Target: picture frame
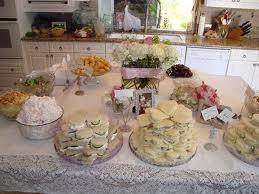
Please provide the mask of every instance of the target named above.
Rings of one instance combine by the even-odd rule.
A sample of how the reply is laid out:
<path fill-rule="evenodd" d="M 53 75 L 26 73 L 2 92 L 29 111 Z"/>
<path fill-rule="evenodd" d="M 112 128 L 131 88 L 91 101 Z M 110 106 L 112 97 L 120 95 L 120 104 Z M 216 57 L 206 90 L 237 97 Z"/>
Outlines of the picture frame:
<path fill-rule="evenodd" d="M 155 106 L 155 90 L 151 89 L 141 89 L 139 90 L 135 90 L 134 95 L 136 115 L 137 116 L 145 113 L 145 109 L 147 108 L 151 108 Z"/>
<path fill-rule="evenodd" d="M 61 22 L 51 22 L 51 24 L 52 28 L 56 26 L 54 25 L 60 25 L 64 26 L 64 30 L 67 31 L 67 28 L 65 20 L 64 22 L 59 21 Z"/>

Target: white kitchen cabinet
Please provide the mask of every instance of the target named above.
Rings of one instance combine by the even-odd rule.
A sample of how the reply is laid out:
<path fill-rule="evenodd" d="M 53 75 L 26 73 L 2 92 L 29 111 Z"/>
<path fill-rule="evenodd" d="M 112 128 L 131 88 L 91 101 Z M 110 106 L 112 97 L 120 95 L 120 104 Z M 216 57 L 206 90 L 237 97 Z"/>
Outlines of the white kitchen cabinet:
<path fill-rule="evenodd" d="M 19 80 L 19 79 L 24 77 L 24 71 L 23 67 L 24 61 L 21 59 L 1 59 L 0 62 L 0 87 L 10 87 L 15 85 Z"/>
<path fill-rule="evenodd" d="M 257 64 L 256 62 L 255 66 L 254 64 L 255 68 L 253 79 L 251 86 L 256 92 L 259 92 L 259 59 Z"/>
<path fill-rule="evenodd" d="M 205 3 L 206 6 L 210 7 L 214 7 L 231 8 L 248 9 L 259 9 L 259 1 L 257 0 L 206 0 Z"/>
<path fill-rule="evenodd" d="M 259 52 L 256 50 L 250 50 L 236 49 L 232 49 L 231 54 L 228 70 L 227 75 L 235 76 L 239 76 L 249 85 L 254 89 L 259 88 L 258 76 L 258 72 L 257 72 L 259 68 L 258 66 L 259 62 Z"/>
<path fill-rule="evenodd" d="M 230 54 L 230 49 L 223 49 L 205 48 L 191 47 L 187 47 L 187 49 L 185 65 L 199 72 L 216 75 L 226 75 Z"/>
<path fill-rule="evenodd" d="M 69 64 L 74 64 L 74 54 L 72 53 L 50 53 L 49 55 L 50 57 L 50 66 L 54 65 L 55 64 L 61 64 L 64 57 L 65 59 L 67 56 L 67 54 L 71 55 L 70 56 L 70 60 Z"/>
<path fill-rule="evenodd" d="M 255 62 L 245 61 L 231 61 L 229 62 L 228 73 L 226 74 L 233 76 L 239 76 L 249 85 L 251 85 L 252 84 L 255 70 Z"/>
<path fill-rule="evenodd" d="M 104 54 L 105 56 L 105 45 L 104 41 L 103 43 L 85 42 L 78 42 L 74 44 L 74 52 L 78 53 L 93 54 L 93 55 L 96 54 Z"/>
<path fill-rule="evenodd" d="M 50 67 L 50 57 L 49 53 L 28 53 L 26 57 L 27 66 L 28 64 L 29 66 L 29 70 L 28 74 L 29 73 L 34 70 L 43 70 Z"/>
<path fill-rule="evenodd" d="M 49 42 L 49 52 L 56 53 L 72 53 L 74 49 L 73 48 L 73 42 L 66 42 L 56 41 L 54 42 Z"/>
<path fill-rule="evenodd" d="M 45 0 L 39 1 L 41 0 L 23 0 L 24 10 L 26 12 L 62 12 L 60 13 L 68 12 L 72 12 L 79 8 L 79 1 L 69 0 L 56 0 L 58 1 Z"/>

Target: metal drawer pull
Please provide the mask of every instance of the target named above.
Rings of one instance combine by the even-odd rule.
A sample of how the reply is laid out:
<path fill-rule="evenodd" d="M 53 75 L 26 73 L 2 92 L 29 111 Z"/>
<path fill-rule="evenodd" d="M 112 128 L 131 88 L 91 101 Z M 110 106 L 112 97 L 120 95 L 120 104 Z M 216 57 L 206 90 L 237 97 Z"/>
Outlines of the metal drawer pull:
<path fill-rule="evenodd" d="M 90 51 L 92 49 L 89 47 L 87 47 L 87 51 Z"/>
<path fill-rule="evenodd" d="M 244 54 L 243 57 L 244 58 L 248 57 Z"/>
<path fill-rule="evenodd" d="M 59 50 L 62 50 L 62 47 L 60 45 Z"/>
<path fill-rule="evenodd" d="M 258 64 L 253 64 L 253 68 L 254 67 L 258 66 Z"/>
<path fill-rule="evenodd" d="M 38 47 L 36 45 L 35 50 L 38 50 Z"/>

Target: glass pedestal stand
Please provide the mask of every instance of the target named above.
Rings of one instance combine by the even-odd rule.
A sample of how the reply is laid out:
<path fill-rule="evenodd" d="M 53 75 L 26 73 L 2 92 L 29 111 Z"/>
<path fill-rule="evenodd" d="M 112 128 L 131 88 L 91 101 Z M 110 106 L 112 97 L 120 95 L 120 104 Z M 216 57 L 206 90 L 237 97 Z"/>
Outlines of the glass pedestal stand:
<path fill-rule="evenodd" d="M 216 144 L 214 143 L 216 139 L 218 131 L 218 129 L 216 128 L 211 128 L 210 132 L 210 136 L 209 137 L 211 141 L 211 142 L 204 144 L 205 151 L 206 150 L 212 152 L 214 152 L 218 150 L 218 148 Z"/>
<path fill-rule="evenodd" d="M 132 98 L 127 98 L 129 99 L 126 99 L 122 101 L 119 102 L 123 104 L 123 107 L 121 111 L 122 122 L 123 124 L 119 127 L 120 131 L 124 132 L 128 132 L 132 129 L 131 128 L 128 124 L 130 120 L 131 120 L 133 116 L 132 114 L 133 100 Z"/>
<path fill-rule="evenodd" d="M 85 94 L 85 92 L 81 89 L 82 83 L 82 77 L 80 76 L 78 76 L 75 81 L 76 81 L 77 85 L 78 85 L 78 89 L 75 93 L 75 95 L 80 96 L 86 95 Z"/>

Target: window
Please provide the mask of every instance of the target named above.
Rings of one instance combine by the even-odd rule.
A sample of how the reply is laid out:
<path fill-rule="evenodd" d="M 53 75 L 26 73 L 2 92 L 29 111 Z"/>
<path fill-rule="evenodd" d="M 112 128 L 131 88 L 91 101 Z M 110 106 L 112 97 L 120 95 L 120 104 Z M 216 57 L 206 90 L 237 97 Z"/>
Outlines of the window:
<path fill-rule="evenodd" d="M 177 31 L 186 31 L 187 29 L 188 23 L 192 21 L 192 14 L 193 0 L 160 0 L 161 2 L 161 19 L 160 28 L 163 29 Z"/>

